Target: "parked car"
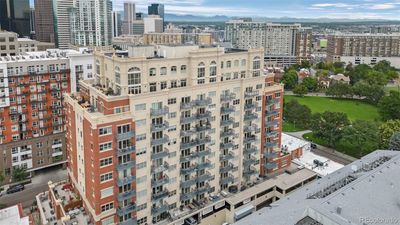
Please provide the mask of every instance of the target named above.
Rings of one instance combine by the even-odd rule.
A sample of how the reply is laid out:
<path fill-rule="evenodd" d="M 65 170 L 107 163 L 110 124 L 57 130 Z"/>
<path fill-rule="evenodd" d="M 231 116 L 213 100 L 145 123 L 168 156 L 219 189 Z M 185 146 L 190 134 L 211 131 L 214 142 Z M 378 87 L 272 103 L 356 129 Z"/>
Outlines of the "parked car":
<path fill-rule="evenodd" d="M 198 224 L 197 221 L 192 217 L 190 217 L 186 219 L 185 218 L 184 223 L 186 225 L 197 225 Z"/>
<path fill-rule="evenodd" d="M 24 191 L 24 185 L 20 184 L 18 185 L 16 185 L 8 188 L 6 192 L 8 194 L 10 194 L 22 191 L 23 189 Z"/>

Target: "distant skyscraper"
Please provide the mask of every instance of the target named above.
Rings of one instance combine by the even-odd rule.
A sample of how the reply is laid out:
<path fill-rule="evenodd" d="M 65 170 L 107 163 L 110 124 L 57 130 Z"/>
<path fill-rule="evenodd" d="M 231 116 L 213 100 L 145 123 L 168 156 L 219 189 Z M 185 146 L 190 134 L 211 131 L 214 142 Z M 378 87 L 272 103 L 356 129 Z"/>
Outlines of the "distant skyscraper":
<path fill-rule="evenodd" d="M 120 12 L 116 11 L 113 11 L 112 14 L 112 37 L 117 37 L 121 35 L 122 34 L 121 29 L 121 16 Z"/>
<path fill-rule="evenodd" d="M 163 31 L 163 21 L 161 17 L 156 15 L 148 15 L 150 16 L 146 17 L 143 19 L 144 23 L 144 33 L 162 33 Z"/>
<path fill-rule="evenodd" d="M 71 20 L 71 44 L 78 46 L 103 46 L 111 44 L 112 34 L 112 4 L 111 0 L 74 0 L 73 7 L 70 12 Z"/>
<path fill-rule="evenodd" d="M 29 0 L 0 0 L 0 25 L 1 29 L 15 32 L 23 36 L 30 36 L 30 13 Z"/>
<path fill-rule="evenodd" d="M 36 40 L 44 42 L 52 42 L 52 44 L 55 40 L 54 33 L 54 21 L 53 4 L 53 0 L 35 0 L 35 30 Z"/>
<path fill-rule="evenodd" d="M 30 36 L 31 38 L 35 38 L 35 19 L 36 21 L 35 17 L 36 19 L 35 14 L 35 10 L 34 8 L 30 8 Z"/>
<path fill-rule="evenodd" d="M 136 14 L 136 20 L 142 20 L 144 18 L 143 13 L 139 12 L 137 13 Z"/>
<path fill-rule="evenodd" d="M 131 35 L 132 33 L 132 27 L 133 23 L 136 19 L 136 15 L 135 4 L 131 2 L 124 2 L 124 18 L 122 28 L 122 33 L 125 34 Z"/>
<path fill-rule="evenodd" d="M 65 49 L 69 47 L 71 41 L 70 26 L 70 22 L 69 11 L 72 7 L 73 5 L 73 1 L 71 0 L 53 0 L 54 16 L 54 32 L 56 47 L 63 49 Z"/>
<path fill-rule="evenodd" d="M 152 5 L 148 6 L 148 15 L 156 15 L 160 16 L 163 20 L 164 22 L 164 5 L 162 4 L 150 4 Z"/>

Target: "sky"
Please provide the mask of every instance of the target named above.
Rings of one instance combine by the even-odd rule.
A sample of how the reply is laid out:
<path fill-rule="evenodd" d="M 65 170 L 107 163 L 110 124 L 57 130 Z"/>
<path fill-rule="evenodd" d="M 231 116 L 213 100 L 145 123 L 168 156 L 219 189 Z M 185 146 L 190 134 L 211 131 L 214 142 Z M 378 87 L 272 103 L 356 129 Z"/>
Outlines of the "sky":
<path fill-rule="evenodd" d="M 400 0 L 343 0 L 339 1 L 331 0 L 157 0 L 153 1 L 145 0 L 128 0 L 136 3 L 137 7 L 137 11 L 143 12 L 147 12 L 147 5 L 154 2 L 165 4 L 165 12 L 175 14 L 187 14 L 211 16 L 215 15 L 238 16 L 265 17 L 282 17 L 305 18 L 338 18 L 361 19 L 381 19 L 400 20 Z M 125 0 L 113 0 L 114 9 L 118 10 L 122 10 L 122 5 Z"/>

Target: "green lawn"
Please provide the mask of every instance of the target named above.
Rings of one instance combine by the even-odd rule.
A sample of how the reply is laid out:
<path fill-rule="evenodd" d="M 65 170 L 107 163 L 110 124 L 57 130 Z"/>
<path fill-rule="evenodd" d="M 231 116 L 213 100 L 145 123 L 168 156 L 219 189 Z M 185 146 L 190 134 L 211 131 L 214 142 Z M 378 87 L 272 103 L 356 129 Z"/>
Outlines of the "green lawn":
<path fill-rule="evenodd" d="M 296 99 L 300 104 L 307 105 L 311 109 L 312 113 L 320 112 L 321 113 L 326 111 L 337 112 L 342 112 L 347 114 L 348 118 L 352 121 L 359 120 L 376 121 L 380 121 L 380 116 L 378 112 L 377 107 L 367 103 L 365 103 L 359 100 L 343 99 L 339 99 L 323 97 L 302 97 L 292 96 L 286 95 L 284 98 L 286 102 Z"/>
<path fill-rule="evenodd" d="M 283 122 L 283 127 L 282 125 L 283 132 L 295 132 L 304 130 L 306 130 L 301 128 L 297 126 L 296 127 L 293 123 L 287 122 Z"/>
<path fill-rule="evenodd" d="M 314 136 L 312 132 L 308 133 L 307 133 L 303 135 L 303 138 L 307 140 L 323 146 L 328 146 L 328 143 L 323 140 L 319 138 L 315 137 Z"/>

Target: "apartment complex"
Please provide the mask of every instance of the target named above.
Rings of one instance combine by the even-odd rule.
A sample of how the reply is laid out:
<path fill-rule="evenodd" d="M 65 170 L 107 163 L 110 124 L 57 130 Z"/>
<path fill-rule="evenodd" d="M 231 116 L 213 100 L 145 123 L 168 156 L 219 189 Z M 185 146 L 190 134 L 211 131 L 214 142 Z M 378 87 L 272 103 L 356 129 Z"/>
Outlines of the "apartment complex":
<path fill-rule="evenodd" d="M 204 45 L 208 46 L 213 44 L 212 35 L 209 33 L 145 33 L 143 37 L 143 42 L 145 45 L 154 44 L 164 44 L 170 45 L 174 44 L 178 45 L 187 44 Z"/>
<path fill-rule="evenodd" d="M 9 55 L 10 56 L 15 56 L 18 52 L 18 35 L 17 33 L 4 31 L 0 31 L 0 56 L 5 56 Z"/>
<path fill-rule="evenodd" d="M 76 46 L 105 46 L 111 44 L 112 34 L 112 4 L 111 0 L 73 0 L 73 6 L 70 10 L 71 31 L 71 43 Z"/>
<path fill-rule="evenodd" d="M 42 52 L 32 52 L 24 55 L 0 57 L 0 85 L 1 89 L 0 94 L 1 127 L 0 146 L 0 151 L 4 157 L 0 167 L 0 171 L 4 173 L 8 182 L 14 167 L 25 167 L 29 171 L 33 171 L 45 167 L 62 163 L 66 161 L 64 122 L 64 115 L 62 109 L 63 100 L 62 95 L 70 90 L 69 75 L 69 66 L 68 59 L 54 55 L 46 54 Z"/>
<path fill-rule="evenodd" d="M 329 61 L 339 61 L 347 63 L 360 64 L 364 63 L 366 64 L 373 65 L 382 60 L 388 60 L 395 66 L 399 68 L 400 66 L 400 34 L 337 34 L 328 36 L 327 57 Z"/>
<path fill-rule="evenodd" d="M 202 48 L 198 46 L 152 46 L 130 47 L 128 53 L 104 52 L 95 52 L 95 81 L 81 81 L 80 92 L 66 96 L 68 169 L 71 182 L 83 200 L 83 204 L 96 224 L 112 222 L 129 225 L 134 221 L 141 224 L 162 222 L 169 218 L 171 210 L 188 208 L 192 204 L 209 202 L 209 197 L 215 196 L 222 191 L 244 189 L 256 182 L 259 178 L 290 165 L 291 159 L 281 153 L 280 142 L 283 88 L 273 83 L 273 77 L 263 75 L 262 60 L 264 54 L 262 49 L 238 50 L 226 49 L 218 47 Z"/>
<path fill-rule="evenodd" d="M 266 58 L 275 59 L 278 61 L 281 58 L 293 57 L 298 61 L 304 58 L 310 58 L 312 35 L 310 28 L 302 28 L 300 24 L 280 24 L 260 22 L 254 22 L 250 19 L 245 20 L 232 20 L 225 23 L 225 40 L 231 42 L 233 47 L 241 49 L 256 48 L 264 48 Z"/>

